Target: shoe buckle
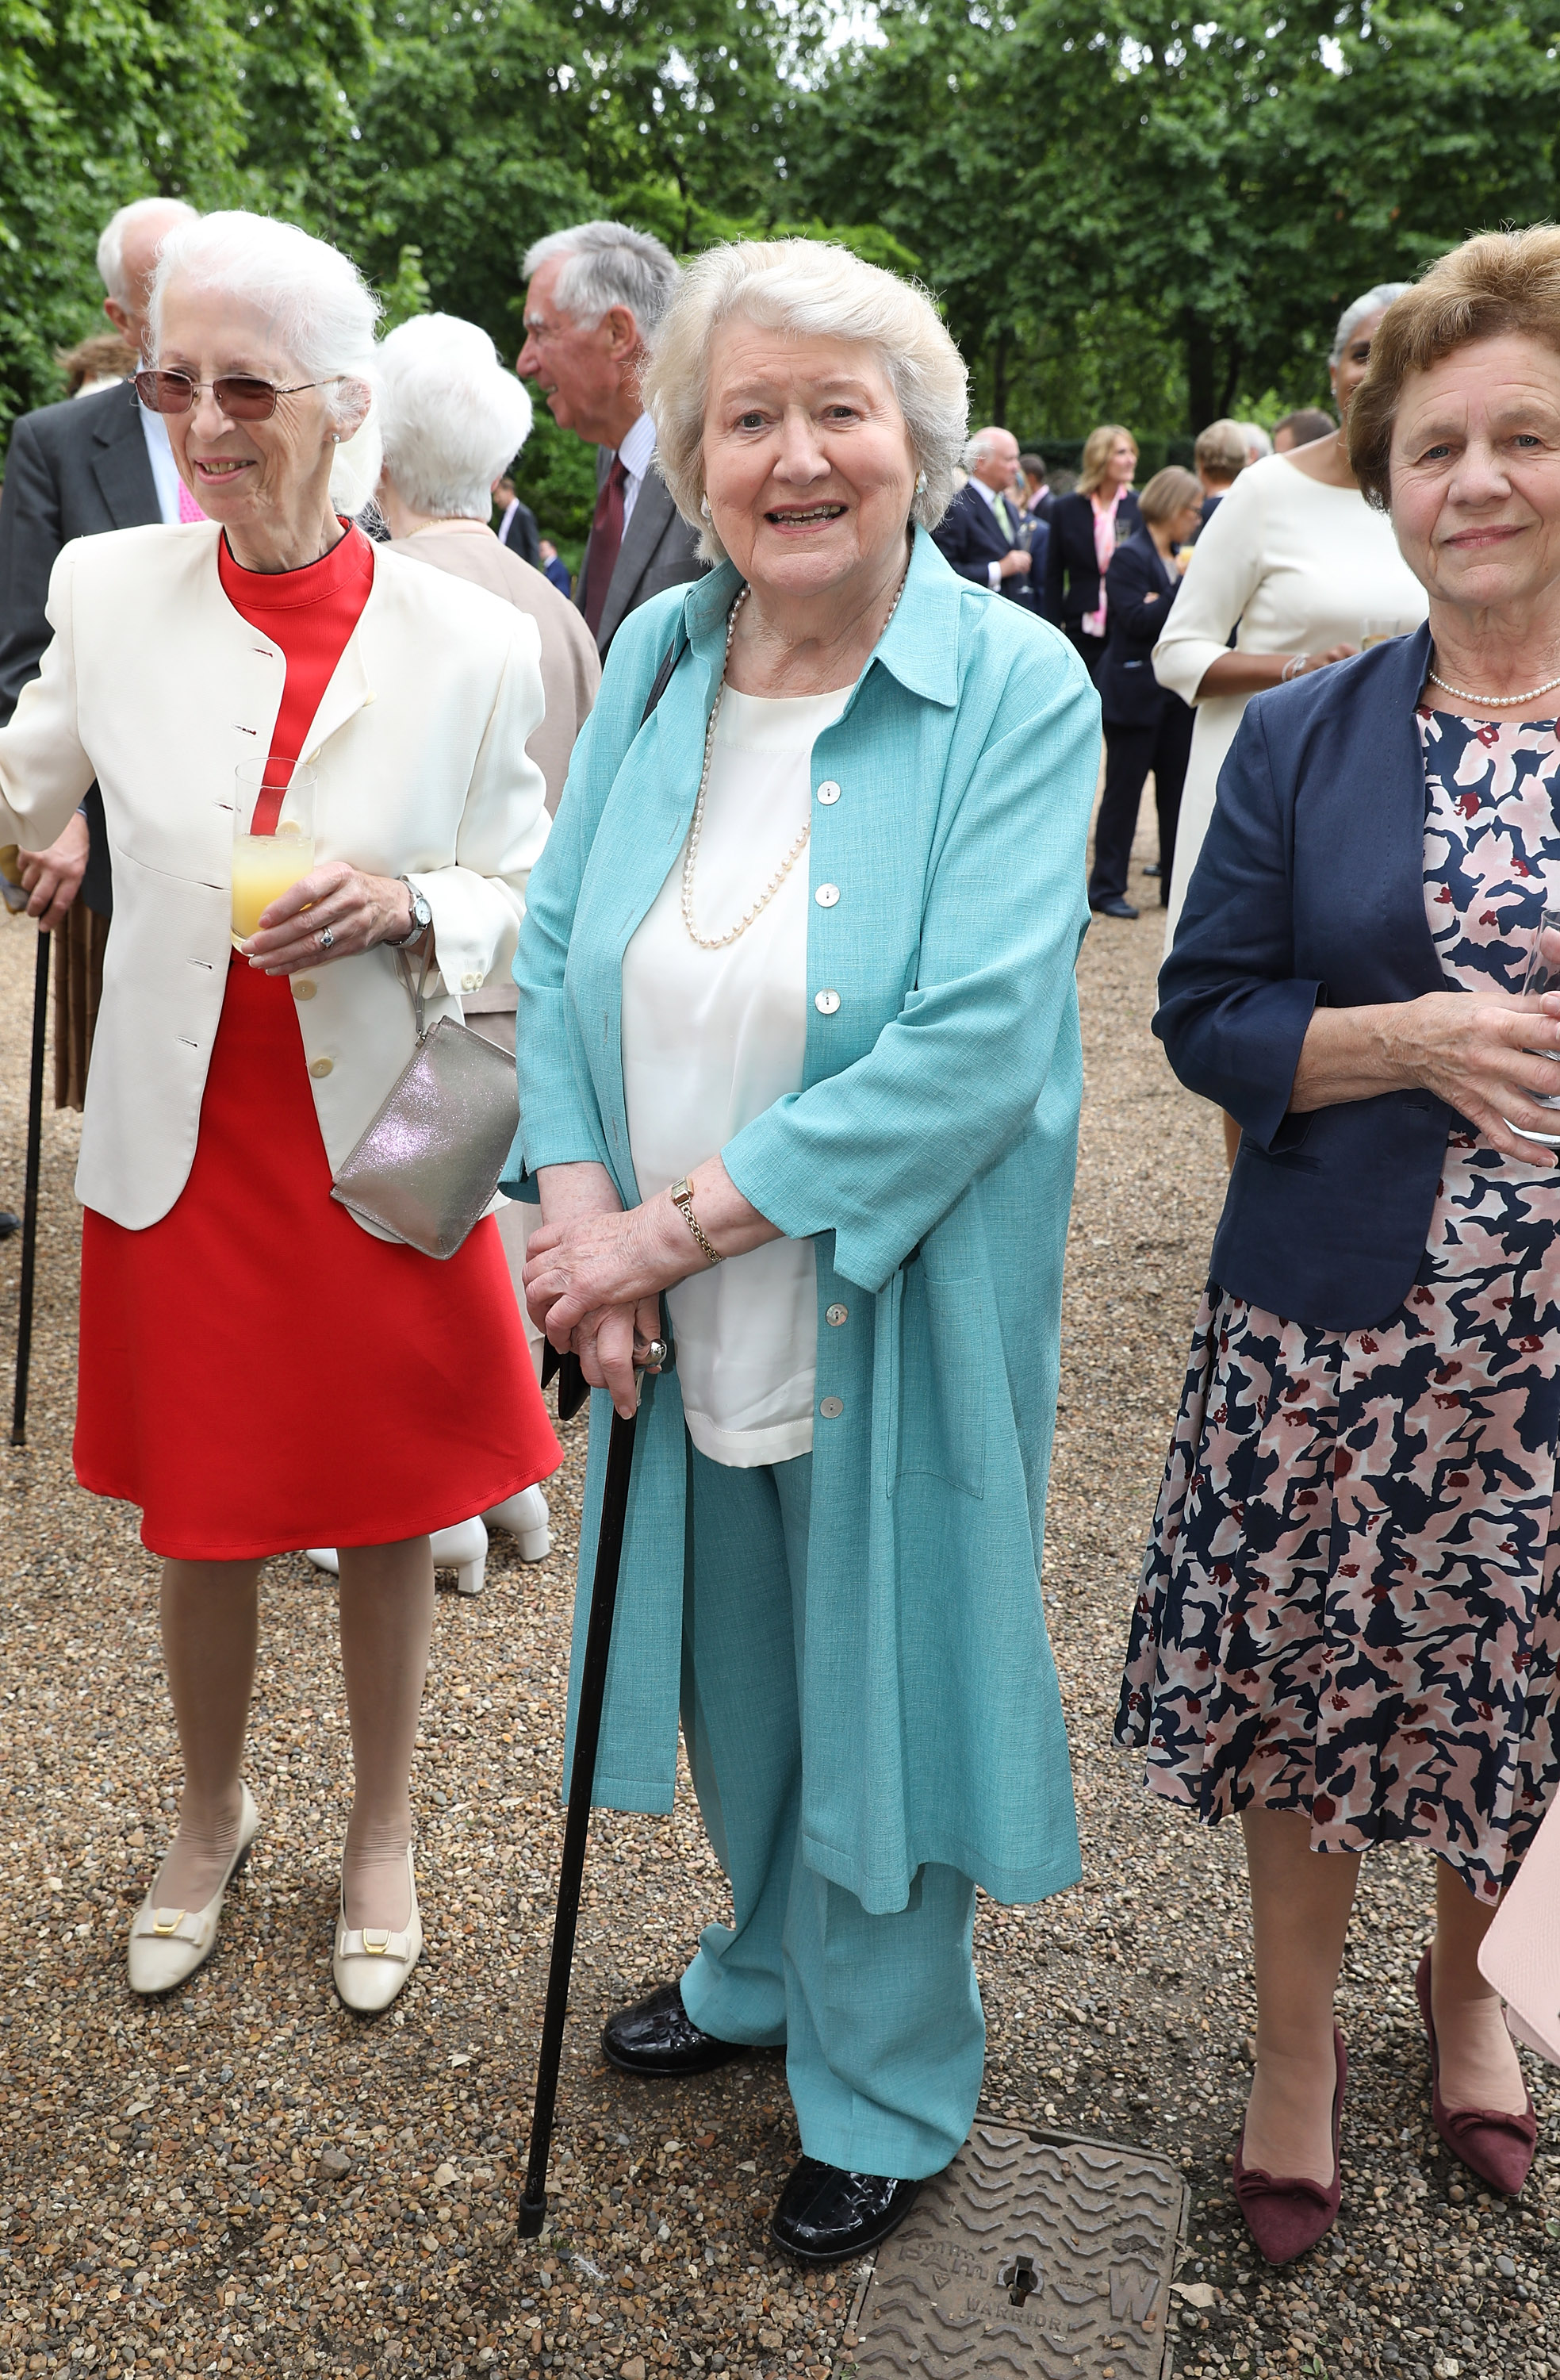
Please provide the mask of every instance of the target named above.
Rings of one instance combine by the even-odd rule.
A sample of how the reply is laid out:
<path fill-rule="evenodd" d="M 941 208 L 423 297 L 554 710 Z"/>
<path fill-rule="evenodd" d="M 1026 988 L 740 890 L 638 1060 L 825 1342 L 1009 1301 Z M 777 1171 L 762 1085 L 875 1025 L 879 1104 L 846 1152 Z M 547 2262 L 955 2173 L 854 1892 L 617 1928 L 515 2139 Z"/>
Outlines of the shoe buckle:
<path fill-rule="evenodd" d="M 363 1947 L 366 1954 L 378 1956 L 386 1955 L 391 1933 L 387 1930 L 365 1929 L 362 1935 Z"/>
<path fill-rule="evenodd" d="M 184 1914 L 182 1910 L 171 1910 L 156 1909 L 153 1912 L 152 1933 L 155 1937 L 167 1937 L 175 1934 Z"/>

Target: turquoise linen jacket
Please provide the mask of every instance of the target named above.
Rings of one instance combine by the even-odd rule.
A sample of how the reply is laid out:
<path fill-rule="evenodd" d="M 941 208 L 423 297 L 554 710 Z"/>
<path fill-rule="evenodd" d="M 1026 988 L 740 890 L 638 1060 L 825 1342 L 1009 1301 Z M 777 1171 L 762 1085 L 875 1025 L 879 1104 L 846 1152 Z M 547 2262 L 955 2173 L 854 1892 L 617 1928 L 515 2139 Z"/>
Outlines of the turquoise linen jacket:
<path fill-rule="evenodd" d="M 1099 703 L 1078 656 L 1053 628 L 955 576 L 928 535 L 916 530 L 904 595 L 839 721 L 816 741 L 810 882 L 839 887 L 837 905 L 810 906 L 804 1084 L 737 1134 L 720 1152 L 737 1187 L 787 1234 L 815 1239 L 819 1319 L 803 1706 L 803 1856 L 876 1914 L 904 1908 L 923 1862 L 951 1864 L 1005 1903 L 1037 1900 L 1081 1874 L 1065 1731 L 1040 1592 L 1043 1517 L 1058 1386 L 1061 1281 L 1082 1083 L 1074 963 L 1087 920 L 1084 855 L 1100 747 Z M 594 1159 L 636 1205 L 621 1060 L 622 958 L 686 839 L 738 574 L 730 565 L 647 603 L 619 631 L 548 843 L 532 874 L 516 961 L 521 1126 L 503 1188 L 534 1200 L 538 1169 Z M 672 1807 L 679 1715 L 686 1481 L 685 1434 L 675 1368 L 644 1386 L 595 1797 L 605 1807 L 662 1813 Z M 611 1407 L 593 1398 L 571 1696 L 571 1737 Z M 688 644 L 655 712 L 639 723 L 661 657 L 685 637 Z"/>

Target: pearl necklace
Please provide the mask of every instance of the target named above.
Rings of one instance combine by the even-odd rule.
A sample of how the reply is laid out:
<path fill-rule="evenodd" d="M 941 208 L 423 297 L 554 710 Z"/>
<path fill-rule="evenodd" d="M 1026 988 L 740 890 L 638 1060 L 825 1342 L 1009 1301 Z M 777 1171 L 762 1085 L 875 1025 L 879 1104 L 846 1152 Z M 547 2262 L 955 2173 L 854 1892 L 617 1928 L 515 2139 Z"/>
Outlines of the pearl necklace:
<path fill-rule="evenodd" d="M 1531 689 L 1507 697 L 1497 697 L 1471 692 L 1457 687 L 1432 670 L 1427 672 L 1430 682 L 1457 698 L 1484 707 L 1514 707 L 1529 702 L 1560 686 L 1560 676 L 1556 676 Z"/>
<path fill-rule="evenodd" d="M 729 620 L 721 675 L 707 731 L 700 780 L 683 859 L 681 896 L 682 917 L 688 935 L 697 947 L 711 952 L 726 947 L 741 937 L 774 898 L 810 840 L 811 816 L 766 887 L 732 929 L 718 936 L 706 936 L 699 931 L 695 918 L 695 880 L 717 728 L 724 696 L 737 618 L 751 589 L 744 584 L 734 600 Z M 879 636 L 879 642 L 898 608 L 908 575 L 908 564 Z"/>

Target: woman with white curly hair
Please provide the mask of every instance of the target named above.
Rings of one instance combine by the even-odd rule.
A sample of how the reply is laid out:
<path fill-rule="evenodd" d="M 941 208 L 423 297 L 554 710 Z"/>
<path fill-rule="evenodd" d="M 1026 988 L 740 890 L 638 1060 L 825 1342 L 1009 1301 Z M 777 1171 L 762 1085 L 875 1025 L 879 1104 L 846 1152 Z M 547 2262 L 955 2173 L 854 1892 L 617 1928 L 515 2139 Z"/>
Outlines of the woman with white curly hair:
<path fill-rule="evenodd" d="M 775 2239 L 804 2262 L 838 2263 L 884 2239 L 964 2139 L 981 2085 L 985 2027 L 971 1951 L 975 1890 L 1024 1903 L 1079 1875 L 1065 1739 L 1038 1579 L 1057 1376 L 1061 1267 L 1082 1080 L 1073 961 L 1085 917 L 1083 852 L 1099 750 L 1098 705 L 1081 661 L 1052 629 L 953 573 L 928 533 L 949 503 L 967 423 L 963 365 L 925 295 L 833 246 L 793 240 L 720 248 L 695 260 L 659 330 L 646 388 L 666 481 L 716 569 L 647 603 L 620 628 L 532 893 L 517 957 L 523 1168 L 510 1186 L 542 1205 L 526 1270 L 532 1312 L 597 1388 L 581 1566 L 590 1578 L 611 1405 L 631 1411 L 645 1366 L 627 1545 L 595 1791 L 605 1805 L 659 1812 L 672 1805 L 678 1710 L 710 1840 L 732 1882 L 733 1925 L 707 1926 L 691 1965 L 606 2025 L 605 2054 L 629 2073 L 685 2076 L 782 2043 L 804 2153 L 773 2215 Z"/>
<path fill-rule="evenodd" d="M 558 1461 L 490 1219 L 443 1264 L 373 1232 L 332 1198 L 333 1172 L 375 1115 L 415 1048 L 413 1009 L 400 970 L 425 965 L 435 1016 L 511 962 L 529 870 L 547 833 L 542 776 L 524 748 L 542 712 L 536 628 L 510 608 L 373 546 L 351 522 L 379 476 L 373 298 L 346 258 L 289 225 L 233 212 L 178 225 L 163 243 L 151 300 L 152 362 L 136 376 L 139 400 L 165 418 L 177 469 L 206 518 L 79 540 L 60 552 L 48 598 L 54 638 L 0 739 L 0 839 L 42 847 L 99 782 L 113 858 L 115 918 L 87 1091 L 77 1189 L 84 1212 L 76 1469 L 84 1487 L 141 1506 L 143 1542 L 163 1558 L 162 1637 L 186 1775 L 176 1837 L 130 1929 L 129 1983 L 149 1994 L 179 1985 L 212 1950 L 225 1888 L 260 1823 L 241 1767 L 257 1652 L 259 1576 L 266 1556 L 320 1542 L 341 1546 L 341 1648 L 356 1768 L 333 1962 L 343 2001 L 368 2013 L 393 1999 L 420 1950 L 408 1783 L 434 1607 L 429 1533 L 531 1485 Z M 232 902 L 237 779 L 246 763 L 262 783 L 241 821 L 282 843 L 279 806 L 302 759 L 316 772 L 313 865 L 237 933 Z"/>
<path fill-rule="evenodd" d="M 491 526 L 492 489 L 525 444 L 533 424 L 530 397 L 481 327 L 448 314 L 429 314 L 403 322 L 381 342 L 379 357 L 384 452 L 377 500 L 396 552 L 482 588 L 530 617 L 537 627 L 545 709 L 526 747 L 546 780 L 548 813 L 558 808 L 576 738 L 592 705 L 602 672 L 596 643 L 578 610 L 538 569 L 502 543 Z M 514 1056 L 516 990 L 506 970 L 462 999 L 466 1024 Z M 481 1515 L 517 1536 L 524 1559 L 541 1559 L 550 1548 L 548 1505 L 539 1486 Z M 523 1281 L 526 1220 L 535 1209 L 506 1200 L 497 1219 L 516 1299 L 538 1369 L 543 1341 L 525 1311 Z"/>

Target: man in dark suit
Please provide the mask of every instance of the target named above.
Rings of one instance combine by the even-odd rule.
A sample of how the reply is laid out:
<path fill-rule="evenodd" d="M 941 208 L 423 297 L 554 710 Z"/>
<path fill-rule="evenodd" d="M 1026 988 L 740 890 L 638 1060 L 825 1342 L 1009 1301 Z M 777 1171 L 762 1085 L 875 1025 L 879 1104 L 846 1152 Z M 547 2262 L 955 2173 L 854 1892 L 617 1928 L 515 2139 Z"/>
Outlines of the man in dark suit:
<path fill-rule="evenodd" d="M 1020 454 L 1019 466 L 1025 490 L 1022 510 L 1024 514 L 1040 522 L 1048 521 L 1053 497 L 1045 458 L 1036 451 Z"/>
<path fill-rule="evenodd" d="M 639 377 L 651 336 L 676 288 L 678 267 L 662 242 L 621 224 L 597 221 L 569 227 L 536 243 L 526 254 L 526 341 L 516 370 L 540 385 L 557 422 L 599 445 L 597 504 L 574 596 L 604 659 L 623 618 L 663 589 L 700 576 L 696 533 L 680 518 L 663 482 L 653 469 L 656 433 L 639 396 Z"/>
<path fill-rule="evenodd" d="M 534 568 L 539 568 L 539 530 L 536 516 L 517 496 L 513 480 L 505 474 L 494 482 L 492 493 L 502 515 L 495 528 L 499 540 Z"/>
<path fill-rule="evenodd" d="M 180 517 L 177 477 L 162 417 L 143 413 L 128 382 L 21 416 L 13 426 L 0 500 L 0 725 L 10 719 L 24 686 L 36 675 L 51 634 L 44 609 L 53 565 L 62 546 L 78 537 Z M 104 918 L 112 912 L 112 888 L 100 796 L 94 786 L 77 819 L 45 853 L 23 856 L 20 869 L 31 913 L 48 931 L 57 930 L 77 896 Z M 195 211 L 178 200 L 147 199 L 119 210 L 103 233 L 96 256 L 107 292 L 103 310 L 123 337 L 140 348 L 151 282 L 161 243 L 176 223 L 191 218 Z"/>
<path fill-rule="evenodd" d="M 956 572 L 978 586 L 987 587 L 1029 610 L 1035 609 L 1032 537 L 1045 539 L 1045 523 L 1024 524 L 1010 493 L 1019 464 L 1018 443 L 1010 432 L 993 426 L 976 433 L 966 449 L 965 463 L 969 477 L 934 532 L 936 542 Z"/>

